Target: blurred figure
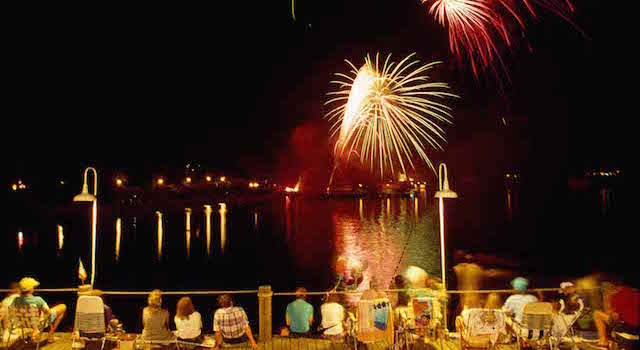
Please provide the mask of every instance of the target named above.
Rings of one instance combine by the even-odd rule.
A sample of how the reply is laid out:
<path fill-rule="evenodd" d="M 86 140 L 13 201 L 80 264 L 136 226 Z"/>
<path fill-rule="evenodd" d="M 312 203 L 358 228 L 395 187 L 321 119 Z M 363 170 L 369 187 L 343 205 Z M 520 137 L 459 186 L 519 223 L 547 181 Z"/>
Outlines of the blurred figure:
<path fill-rule="evenodd" d="M 559 300 L 563 300 L 565 307 L 562 313 L 569 314 L 575 313 L 579 309 L 579 305 L 578 300 L 580 300 L 584 303 L 584 297 L 578 293 L 573 283 L 568 281 L 560 283 Z"/>
<path fill-rule="evenodd" d="M 196 311 L 190 298 L 185 296 L 178 301 L 176 309 L 176 315 L 174 319 L 177 331 L 176 334 L 179 340 L 194 343 L 201 343 L 205 340 L 201 333 L 202 326 L 202 322 L 200 313 Z"/>
<path fill-rule="evenodd" d="M 20 291 L 19 291 L 17 282 L 11 282 L 8 287 L 9 291 L 7 295 L 0 304 L 0 327 L 3 331 L 0 341 L 3 341 L 8 338 L 10 325 L 9 322 L 9 308 L 13 303 L 16 298 L 20 296 Z"/>
<path fill-rule="evenodd" d="M 391 289 L 408 289 L 409 285 L 408 281 L 405 277 L 401 275 L 397 275 L 392 281 L 390 288 Z M 404 290 L 406 291 L 402 291 L 391 293 L 392 301 L 391 299 L 392 305 L 397 306 L 399 300 L 402 295 L 409 295 L 409 290 Z"/>
<path fill-rule="evenodd" d="M 609 300 L 607 309 L 594 311 L 593 317 L 599 337 L 598 346 L 606 349 L 610 347 L 608 336 L 607 328 L 617 331 L 632 334 L 637 334 L 639 330 L 640 297 L 637 289 L 622 285 L 620 286 L 614 286 L 605 292 L 605 300 Z"/>
<path fill-rule="evenodd" d="M 528 303 L 533 302 L 537 302 L 538 298 L 535 296 L 530 294 L 526 294 L 528 284 L 528 280 L 522 277 L 517 277 L 510 283 L 516 293 L 508 297 L 502 308 L 510 317 L 507 318 L 507 324 L 510 325 L 514 322 L 521 323 L 522 319 L 524 306 Z"/>
<path fill-rule="evenodd" d="M 216 344 L 222 344 L 224 342 L 228 344 L 235 344 L 249 341 L 252 348 L 257 350 L 258 346 L 253 337 L 247 316 L 243 308 L 234 306 L 230 294 L 223 294 L 218 297 L 218 303 L 220 308 L 215 311 L 214 316 L 213 329 L 215 333 Z"/>
<path fill-rule="evenodd" d="M 340 303 L 340 296 L 334 293 L 330 293 L 327 297 L 327 299 L 325 303 L 321 305 L 320 309 L 321 315 L 321 326 L 323 330 L 323 335 L 324 337 L 336 340 L 341 339 L 344 335 L 344 329 L 343 324 L 346 314 L 344 307 Z"/>
<path fill-rule="evenodd" d="M 502 303 L 502 299 L 498 293 L 490 293 L 487 298 L 484 308 L 489 309 L 497 309 L 501 307 Z"/>
<path fill-rule="evenodd" d="M 402 327 L 404 329 L 410 329 L 414 328 L 414 323 L 415 317 L 413 308 L 411 304 L 411 297 L 407 294 L 400 294 L 398 298 L 398 303 L 394 310 L 394 317 L 396 328 Z"/>
<path fill-rule="evenodd" d="M 453 268 L 457 278 L 457 286 L 458 290 L 471 291 L 475 291 L 480 289 L 482 280 L 484 275 L 484 270 L 477 264 L 475 262 L 472 255 L 466 254 L 463 262 L 456 265 Z M 477 293 L 463 293 L 460 295 L 460 299 L 456 313 L 457 315 L 463 310 L 469 308 L 477 308 L 482 306 L 481 304 L 480 295 Z"/>
<path fill-rule="evenodd" d="M 142 334 L 143 340 L 172 340 L 173 336 L 169 329 L 169 313 L 166 309 L 162 309 L 162 302 L 161 291 L 156 289 L 151 292 L 148 298 L 148 306 L 143 309 L 142 318 L 143 329 Z"/>
<path fill-rule="evenodd" d="M 286 309 L 285 320 L 288 327 L 289 325 L 290 335 L 295 336 L 304 336 L 308 334 L 313 321 L 313 306 L 306 301 L 307 291 L 304 287 L 298 287 L 296 290 L 296 300 L 287 305 Z"/>
<path fill-rule="evenodd" d="M 41 312 L 41 316 L 44 317 L 44 321 L 48 324 L 50 328 L 47 341 L 51 343 L 58 339 L 54 337 L 55 331 L 66 314 L 66 305 L 62 304 L 58 304 L 51 308 L 48 305 L 40 296 L 33 296 L 34 290 L 40 283 L 36 280 L 29 277 L 25 277 L 17 284 L 20 291 L 20 296 L 15 298 L 12 305 L 16 307 L 22 307 L 31 305 L 35 305 Z M 38 335 L 39 330 L 34 330 L 32 336 L 35 340 Z"/>

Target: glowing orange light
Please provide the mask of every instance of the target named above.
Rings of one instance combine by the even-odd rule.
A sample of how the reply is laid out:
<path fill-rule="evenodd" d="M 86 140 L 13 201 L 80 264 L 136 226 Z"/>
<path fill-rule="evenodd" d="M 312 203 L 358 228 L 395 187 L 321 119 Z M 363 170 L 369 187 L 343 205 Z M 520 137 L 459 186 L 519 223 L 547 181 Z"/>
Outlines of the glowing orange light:
<path fill-rule="evenodd" d="M 220 178 L 220 182 L 225 182 L 226 181 L 226 177 L 225 176 L 221 176 Z"/>
<path fill-rule="evenodd" d="M 191 183 L 192 180 L 191 177 L 187 177 L 186 180 L 187 183 Z"/>
<path fill-rule="evenodd" d="M 117 186 L 121 186 L 123 183 L 124 182 L 120 179 L 117 179 L 116 182 Z"/>
<path fill-rule="evenodd" d="M 159 185 L 163 185 L 164 183 L 164 182 L 163 178 L 159 178 L 157 181 L 158 186 Z"/>
<path fill-rule="evenodd" d="M 206 181 L 209 182 L 211 181 L 211 177 L 210 176 L 206 176 Z"/>
<path fill-rule="evenodd" d="M 15 191 L 17 190 L 18 186 L 15 184 L 12 185 L 12 190 Z"/>
<path fill-rule="evenodd" d="M 359 187 L 362 188 L 364 186 L 361 184 L 359 184 Z"/>
<path fill-rule="evenodd" d="M 22 248 L 24 241 L 23 233 L 22 232 L 18 232 L 18 247 L 21 248 Z"/>

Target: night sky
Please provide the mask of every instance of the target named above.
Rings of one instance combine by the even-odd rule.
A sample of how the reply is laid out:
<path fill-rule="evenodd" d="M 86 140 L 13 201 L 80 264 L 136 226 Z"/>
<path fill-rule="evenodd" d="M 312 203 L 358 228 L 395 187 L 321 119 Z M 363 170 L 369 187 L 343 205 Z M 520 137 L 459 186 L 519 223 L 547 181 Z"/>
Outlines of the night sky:
<path fill-rule="evenodd" d="M 326 110 L 323 106 L 333 72 L 346 72 L 345 58 L 361 65 L 364 53 L 393 53 L 397 59 L 415 51 L 423 61 L 443 60 L 434 77 L 449 82 L 462 99 L 453 102 L 455 125 L 447 129 L 449 142 L 444 153 L 431 153 L 435 161 L 446 160 L 454 176 L 499 176 L 512 167 L 527 175 L 566 184 L 567 175 L 583 174 L 584 168 L 622 166 L 621 142 L 616 133 L 623 115 L 611 109 L 618 95 L 612 77 L 619 77 L 623 66 L 609 57 L 616 45 L 608 9 L 598 1 L 576 1 L 575 22 L 585 33 L 542 9 L 538 21 L 528 17 L 526 40 L 516 36 L 512 50 L 503 48 L 503 57 L 512 82 L 502 76 L 503 91 L 492 76 L 475 78 L 466 60 L 458 62 L 449 51 L 446 31 L 427 13 L 427 7 L 414 0 L 361 1 L 296 1 L 296 22 L 291 17 L 289 1 L 225 1 L 206 8 L 145 7 L 16 9 L 7 16 L 8 27 L 3 44 L 3 146 L 8 182 L 18 177 L 39 181 L 75 176 L 87 165 L 142 174 L 165 171 L 198 160 L 204 167 L 244 175 L 260 173 L 293 177 L 312 165 L 328 163 Z M 547 176 L 549 167 L 556 169 L 553 176 Z M 502 116 L 510 126 L 501 125 Z"/>

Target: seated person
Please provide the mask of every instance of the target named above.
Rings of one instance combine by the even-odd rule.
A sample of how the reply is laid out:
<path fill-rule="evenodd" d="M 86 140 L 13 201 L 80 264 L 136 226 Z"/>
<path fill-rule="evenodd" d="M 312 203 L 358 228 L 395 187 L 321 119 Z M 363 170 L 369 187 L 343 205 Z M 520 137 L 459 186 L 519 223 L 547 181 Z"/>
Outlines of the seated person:
<path fill-rule="evenodd" d="M 640 299 L 638 291 L 627 286 L 618 286 L 607 292 L 610 296 L 610 305 L 606 311 L 600 310 L 594 311 L 593 316 L 599 336 L 598 346 L 604 348 L 609 348 L 610 344 L 608 338 L 607 326 L 608 327 L 620 332 L 638 335 L 640 304 L 639 299 Z"/>
<path fill-rule="evenodd" d="M 301 336 L 308 335 L 313 319 L 313 306 L 306 301 L 306 289 L 302 287 L 296 288 L 296 300 L 288 304 L 286 308 L 286 313 L 285 317 L 287 326 L 289 327 L 291 336 Z"/>
<path fill-rule="evenodd" d="M 415 318 L 413 308 L 411 304 L 411 299 L 409 295 L 405 293 L 398 294 L 398 303 L 394 311 L 394 318 L 396 327 L 409 328 L 409 329 L 414 328 L 414 322 Z"/>
<path fill-rule="evenodd" d="M 343 324 L 346 314 L 344 307 L 339 303 L 340 297 L 338 294 L 332 293 L 329 294 L 325 303 L 321 305 L 320 309 L 321 313 L 321 326 L 323 330 L 323 336 L 327 338 L 336 339 L 341 339 L 344 335 L 344 331 Z"/>
<path fill-rule="evenodd" d="M 572 282 L 562 282 L 560 285 L 560 296 L 558 300 L 557 305 L 553 305 L 555 310 L 559 310 L 559 300 L 563 300 L 565 306 L 563 312 L 565 314 L 570 314 L 574 313 L 579 310 L 579 306 L 578 299 L 582 300 L 584 304 L 584 298 L 579 294 L 578 294 L 574 285 Z"/>
<path fill-rule="evenodd" d="M 145 340 L 164 341 L 173 340 L 173 335 L 169 329 L 169 313 L 166 309 L 162 309 L 162 299 L 160 290 L 153 290 L 148 297 L 148 306 L 143 309 L 142 318 L 143 329 L 142 334 L 142 339 Z"/>
<path fill-rule="evenodd" d="M 25 277 L 17 284 L 20 291 L 20 296 L 15 298 L 12 305 L 15 307 L 21 307 L 31 305 L 35 305 L 40 310 L 43 322 L 50 327 L 47 341 L 51 343 L 57 340 L 54 336 L 55 331 L 64 317 L 66 312 L 66 305 L 62 304 L 58 304 L 51 308 L 48 305 L 40 296 L 33 296 L 34 290 L 40 283 L 34 279 L 29 277 Z M 39 330 L 35 329 L 32 334 L 33 339 L 39 335 Z"/>
<path fill-rule="evenodd" d="M 88 295 L 96 296 L 100 297 L 103 301 L 104 308 L 105 322 L 106 327 L 108 332 L 114 332 L 119 324 L 119 320 L 114 316 L 111 309 L 104 300 L 104 292 L 98 289 L 93 289 Z"/>
<path fill-rule="evenodd" d="M 176 325 L 178 340 L 195 343 L 201 343 L 205 340 L 201 333 L 202 326 L 201 315 L 194 308 L 192 301 L 189 297 L 182 297 L 178 302 L 176 310 L 176 316 L 173 318 Z"/>
<path fill-rule="evenodd" d="M 4 331 L 0 338 L 1 342 L 8 338 L 10 329 L 9 318 L 9 308 L 13 303 L 16 298 L 20 296 L 17 282 L 11 282 L 8 287 L 10 291 L 0 304 L 0 328 Z"/>
<path fill-rule="evenodd" d="M 529 282 L 524 278 L 518 277 L 510 282 L 516 293 L 507 298 L 502 308 L 510 317 L 507 317 L 506 321 L 508 325 L 511 325 L 515 320 L 518 324 L 522 322 L 523 309 L 526 304 L 532 302 L 537 302 L 538 298 L 535 296 L 530 294 L 526 294 L 526 290 Z"/>
<path fill-rule="evenodd" d="M 258 346 L 253 337 L 246 313 L 241 307 L 234 307 L 230 294 L 223 294 L 218 297 L 218 303 L 220 308 L 215 311 L 214 316 L 213 328 L 215 335 L 216 344 L 222 344 L 223 341 L 230 344 L 239 343 L 250 341 L 250 345 L 255 350 Z"/>

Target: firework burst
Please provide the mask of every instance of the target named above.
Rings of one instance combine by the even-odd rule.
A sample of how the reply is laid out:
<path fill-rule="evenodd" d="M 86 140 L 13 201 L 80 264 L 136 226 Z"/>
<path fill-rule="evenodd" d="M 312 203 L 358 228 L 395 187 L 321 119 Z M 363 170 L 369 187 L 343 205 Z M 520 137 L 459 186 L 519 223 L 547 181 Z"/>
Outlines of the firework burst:
<path fill-rule="evenodd" d="M 430 2 L 429 12 L 444 27 L 448 26 L 449 42 L 452 53 L 460 60 L 465 56 L 469 59 L 475 76 L 478 77 L 479 71 L 491 70 L 494 74 L 499 75 L 494 65 L 498 62 L 506 73 L 498 49 L 499 45 L 504 43 L 507 47 L 511 46 L 510 24 L 515 22 L 524 35 L 526 28 L 518 4 L 522 4 L 533 17 L 537 17 L 533 4 L 549 10 L 572 24 L 569 16 L 575 9 L 569 0 L 422 0 L 422 3 Z"/>
<path fill-rule="evenodd" d="M 444 99 L 457 96 L 449 92 L 449 87 L 446 83 L 432 82 L 427 73 L 440 62 L 422 64 L 411 54 L 398 63 L 390 62 L 391 54 L 382 63 L 377 53 L 373 61 L 368 54 L 363 66 L 359 69 L 349 61 L 345 60 L 351 68 L 351 75 L 335 73 L 341 79 L 330 82 L 337 85 L 339 90 L 328 93 L 329 99 L 324 105 L 337 105 L 324 116 L 331 122 L 331 138 L 338 137 L 333 150 L 337 157 L 346 157 L 348 162 L 352 154 L 358 154 L 361 162 L 369 162 L 372 172 L 374 167 L 379 167 L 381 177 L 388 168 L 393 174 L 398 165 L 404 174 L 408 165 L 415 169 L 414 160 L 416 155 L 425 162 L 435 173 L 435 169 L 426 152 L 428 146 L 442 151 L 441 142 L 446 142 L 444 131 L 440 125 L 452 123 L 451 108 L 440 101 Z"/>

